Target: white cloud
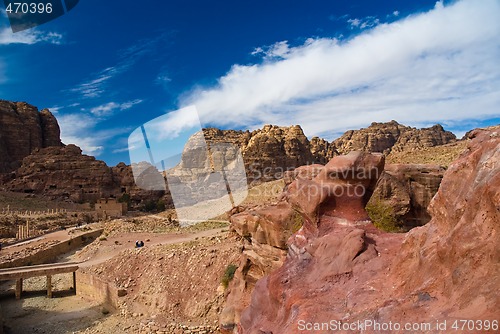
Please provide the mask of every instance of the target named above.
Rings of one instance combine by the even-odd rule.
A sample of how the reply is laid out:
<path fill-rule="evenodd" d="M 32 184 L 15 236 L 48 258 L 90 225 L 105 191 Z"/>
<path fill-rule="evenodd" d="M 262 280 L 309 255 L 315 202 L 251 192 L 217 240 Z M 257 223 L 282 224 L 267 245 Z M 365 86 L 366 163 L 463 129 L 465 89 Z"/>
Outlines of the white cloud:
<path fill-rule="evenodd" d="M 81 94 L 86 98 L 92 98 L 99 97 L 104 91 L 104 87 L 105 83 L 115 75 L 117 71 L 114 67 L 110 67 L 100 72 L 95 78 L 81 84 L 76 87 L 71 89 L 70 91 L 75 92 Z"/>
<path fill-rule="evenodd" d="M 234 65 L 227 74 L 219 79 L 216 86 L 196 89 L 182 98 L 180 106 L 196 105 L 203 123 L 231 127 L 237 126 L 250 128 L 269 123 L 286 125 L 301 124 L 308 136 L 319 135 L 330 137 L 347 129 L 369 125 L 373 121 L 387 121 L 393 119 L 414 126 L 427 125 L 437 122 L 453 125 L 467 120 L 497 117 L 500 104 L 500 68 L 497 63 L 500 58 L 500 3 L 495 0 L 463 0 L 448 6 L 439 3 L 429 12 L 404 18 L 389 24 L 380 24 L 359 34 L 346 42 L 325 38 L 316 39 L 298 47 L 287 47 L 286 56 L 254 65 Z"/>
<path fill-rule="evenodd" d="M 129 101 L 121 104 L 120 106 L 120 110 L 127 110 L 133 107 L 134 106 L 139 104 L 143 102 L 143 100 L 138 99 L 134 99 L 136 100 Z"/>
<path fill-rule="evenodd" d="M 137 99 L 126 102 L 120 104 L 115 102 L 110 102 L 93 108 L 89 111 L 94 115 L 100 117 L 105 117 L 109 116 L 113 114 L 117 111 L 122 111 L 127 110 L 138 104 L 142 103 L 143 101 L 144 100 Z"/>
<path fill-rule="evenodd" d="M 103 143 L 110 142 L 111 139 L 118 135 L 124 134 L 129 132 L 130 128 L 124 128 L 104 130 L 95 130 L 99 120 L 91 115 L 80 113 L 69 113 L 71 114 L 58 115 L 58 120 L 61 130 L 61 139 L 64 144 L 74 144 L 78 146 L 82 149 L 83 153 L 95 156 L 99 156 L 105 149 Z"/>
<path fill-rule="evenodd" d="M 59 111 L 64 107 L 59 106 L 55 106 L 53 107 L 47 108 L 52 114 L 56 114 L 60 112 Z"/>
<path fill-rule="evenodd" d="M 373 16 L 368 16 L 362 19 L 355 18 L 353 19 L 348 19 L 347 21 L 349 24 L 351 29 L 359 28 L 360 29 L 365 29 L 374 27 L 381 23 L 380 22 L 380 21 L 377 17 Z"/>
<path fill-rule="evenodd" d="M 0 28 L 0 45 L 19 44 L 25 44 L 30 45 L 38 43 L 62 44 L 63 37 L 61 34 L 53 32 L 42 32 L 35 29 L 26 30 L 21 32 L 13 33 L 9 27 Z"/>
<path fill-rule="evenodd" d="M 394 11 L 393 12 L 393 16 L 398 17 L 400 13 L 400 12 L 396 10 Z"/>
<path fill-rule="evenodd" d="M 361 20 L 356 18 L 354 19 L 349 19 L 346 21 L 350 24 L 351 28 L 351 29 L 355 27 L 357 27 L 361 24 Z"/>
<path fill-rule="evenodd" d="M 264 47 L 259 47 L 255 48 L 253 52 L 250 54 L 255 55 L 259 55 L 266 59 L 284 58 L 288 57 L 287 56 L 290 52 L 290 48 L 288 42 L 289 41 L 281 41 L 272 45 Z"/>
<path fill-rule="evenodd" d="M 61 130 L 61 139 L 64 144 L 74 144 L 80 147 L 85 154 L 97 156 L 103 151 L 103 146 L 99 145 L 101 137 L 94 135 L 90 136 L 88 135 L 95 126 L 97 122 L 94 118 L 87 115 L 74 113 L 76 114 L 67 114 L 58 116 L 58 120 Z"/>
<path fill-rule="evenodd" d="M 129 148 L 128 145 L 127 147 L 117 148 L 119 149 L 115 149 L 111 152 L 114 154 L 120 153 L 127 152 L 130 150 L 134 149 L 134 147 Z"/>
<path fill-rule="evenodd" d="M 139 41 L 135 44 L 125 49 L 118 52 L 119 58 L 115 66 L 108 67 L 94 74 L 87 80 L 77 85 L 73 88 L 69 89 L 70 92 L 81 94 L 83 98 L 95 98 L 99 97 L 105 93 L 108 87 L 109 81 L 121 74 L 126 72 L 137 63 L 137 61 L 146 55 L 155 52 L 158 43 L 166 38 L 167 34 L 163 33 L 155 37 Z"/>

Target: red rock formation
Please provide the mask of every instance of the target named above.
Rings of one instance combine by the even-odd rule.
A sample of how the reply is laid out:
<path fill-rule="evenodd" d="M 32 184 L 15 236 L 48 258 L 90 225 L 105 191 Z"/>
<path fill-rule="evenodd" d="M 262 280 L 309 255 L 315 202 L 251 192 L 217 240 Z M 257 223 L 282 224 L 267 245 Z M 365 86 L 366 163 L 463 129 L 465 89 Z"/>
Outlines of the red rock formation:
<path fill-rule="evenodd" d="M 290 333 L 298 332 L 296 320 L 316 318 L 324 311 L 324 307 L 331 299 L 330 293 L 335 292 L 335 282 L 343 282 L 351 279 L 353 270 L 369 260 L 378 260 L 377 241 L 379 232 L 371 225 L 364 207 L 373 192 L 377 180 L 383 169 L 384 157 L 380 154 L 353 152 L 348 155 L 335 157 L 313 179 L 297 178 L 288 188 L 286 196 L 287 200 L 302 217 L 303 225 L 288 241 L 288 256 L 282 267 L 256 283 L 250 306 L 242 313 L 240 332 L 257 332 Z"/>
<path fill-rule="evenodd" d="M 490 128 L 474 130 L 469 136 L 474 139 L 469 143 L 467 151 L 457 160 L 450 167 L 446 172 L 438 192 L 431 203 L 429 209 L 432 219 L 427 225 L 414 229 L 409 232 L 401 249 L 401 254 L 392 269 L 392 276 L 398 283 L 397 289 L 399 296 L 406 296 L 420 292 L 431 296 L 424 314 L 445 318 L 497 318 L 500 307 L 500 249 L 500 238 L 500 126 Z M 411 303 L 405 301 L 404 308 L 411 307 Z M 396 313 L 395 309 L 387 311 Z"/>
<path fill-rule="evenodd" d="M 49 198 L 68 199 L 77 202 L 90 201 L 116 194 L 117 187 L 114 182 L 111 170 L 104 162 L 83 154 L 80 148 L 74 145 L 69 145 L 61 147 L 52 147 L 34 150 L 31 155 L 24 158 L 21 167 L 16 170 L 14 179 L 4 186 L 8 191 L 43 194 Z"/>
<path fill-rule="evenodd" d="M 122 163 L 112 168 L 108 167 L 105 162 L 98 160 L 91 156 L 84 155 L 79 147 L 72 144 L 60 147 L 52 147 L 34 150 L 31 154 L 23 159 L 21 167 L 17 169 L 9 180 L 4 184 L 4 188 L 9 191 L 42 194 L 48 198 L 64 200 L 65 199 L 77 202 L 92 202 L 101 198 L 114 197 L 118 198 L 127 192 L 130 196 L 132 206 L 137 207 L 142 201 L 157 200 L 165 195 L 163 191 L 149 191 L 138 188 L 135 184 L 130 167 Z"/>
<path fill-rule="evenodd" d="M 60 130 L 57 122 L 54 116 L 46 109 L 39 112 L 37 108 L 26 103 L 20 102 L 16 103 L 2 100 L 0 100 L 0 173 L 4 173 L 12 171 L 19 167 L 23 158 L 27 156 L 36 149 L 54 146 L 62 146 L 59 136 Z"/>
<path fill-rule="evenodd" d="M 339 330 L 340 323 L 357 325 L 353 331 L 370 333 L 383 332 L 375 324 L 429 323 L 429 327 L 421 332 L 439 333 L 444 330 L 436 328 L 436 322 L 448 321 L 447 330 L 451 332 L 454 319 L 497 320 L 500 307 L 500 254 L 498 250 L 500 213 L 500 127 L 476 131 L 467 151 L 446 172 L 438 193 L 431 202 L 430 210 L 433 218 L 427 225 L 413 229 L 406 235 L 385 233 L 377 230 L 368 222 L 360 221 L 364 216 L 360 205 L 368 199 L 363 196 L 339 196 L 331 189 L 349 189 L 359 184 L 371 189 L 375 178 L 360 178 L 360 173 L 345 173 L 346 170 L 359 170 L 361 166 L 369 170 L 380 170 L 381 160 L 378 156 L 357 154 L 334 159 L 325 170 L 312 180 L 298 179 L 289 185 L 287 198 L 301 214 L 305 225 L 289 239 L 287 257 L 282 267 L 256 282 L 250 305 L 242 314 L 238 329 L 239 333 L 299 333 L 308 328 L 316 333 L 332 331 L 347 332 Z M 314 191 L 314 186 L 328 191 Z M 358 323 L 371 326 L 363 328 Z"/>

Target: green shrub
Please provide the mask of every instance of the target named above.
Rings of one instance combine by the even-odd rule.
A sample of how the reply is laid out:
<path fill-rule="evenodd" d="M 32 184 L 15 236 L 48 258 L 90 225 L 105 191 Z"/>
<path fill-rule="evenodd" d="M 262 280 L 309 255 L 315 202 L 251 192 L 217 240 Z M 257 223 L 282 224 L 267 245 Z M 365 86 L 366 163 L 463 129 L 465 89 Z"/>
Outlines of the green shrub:
<path fill-rule="evenodd" d="M 142 210 L 146 212 L 151 212 L 156 210 L 156 206 L 157 202 L 153 200 L 149 200 L 144 203 Z"/>
<path fill-rule="evenodd" d="M 234 275 L 238 267 L 236 265 L 232 264 L 231 264 L 229 265 L 228 265 L 223 276 L 221 280 L 222 285 L 226 288 L 228 287 L 229 283 L 234 277 Z"/>
<path fill-rule="evenodd" d="M 376 227 L 384 231 L 389 232 L 402 232 L 402 228 L 400 222 L 396 218 L 392 207 L 384 203 L 379 199 L 372 200 L 366 205 L 366 210 L 370 218 L 373 222 Z"/>
<path fill-rule="evenodd" d="M 164 201 L 160 199 L 160 200 L 157 201 L 156 206 L 156 210 L 159 212 L 165 211 L 166 207 L 166 205 Z"/>
<path fill-rule="evenodd" d="M 119 199 L 118 197 L 118 202 L 122 203 L 126 203 L 127 204 L 127 208 L 130 209 L 131 207 L 131 199 L 130 194 L 126 193 L 124 193 Z"/>
<path fill-rule="evenodd" d="M 159 201 L 151 200 L 147 201 L 143 204 L 142 211 L 149 212 L 158 212 L 165 211 L 166 207 L 166 205 L 164 201 L 160 199 Z"/>

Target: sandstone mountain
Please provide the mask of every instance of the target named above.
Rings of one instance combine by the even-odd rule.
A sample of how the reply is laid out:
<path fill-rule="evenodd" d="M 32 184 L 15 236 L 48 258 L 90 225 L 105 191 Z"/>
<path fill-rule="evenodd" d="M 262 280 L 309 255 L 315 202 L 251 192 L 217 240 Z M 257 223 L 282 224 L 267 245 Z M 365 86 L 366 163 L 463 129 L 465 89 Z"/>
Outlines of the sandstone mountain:
<path fill-rule="evenodd" d="M 4 178 L 4 188 L 9 191 L 27 193 L 41 194 L 48 198 L 62 200 L 68 200 L 79 203 L 84 202 L 94 202 L 101 198 L 113 197 L 118 198 L 125 193 L 129 194 L 133 205 L 149 200 L 157 200 L 164 195 L 164 191 L 149 191 L 138 188 L 135 184 L 130 166 L 121 163 L 114 167 L 108 167 L 105 162 L 98 160 L 91 156 L 84 155 L 79 147 L 71 144 L 65 146 L 36 149 L 28 156 L 23 159 L 21 167 Z"/>
<path fill-rule="evenodd" d="M 324 164 L 337 154 L 333 146 L 325 140 L 315 137 L 310 141 L 305 135 L 301 127 L 297 125 L 288 127 L 282 127 L 270 125 L 266 125 L 261 129 L 250 131 L 221 130 L 212 128 L 204 129 L 204 134 L 207 141 L 217 143 L 223 142 L 235 144 L 240 148 L 244 161 L 249 181 L 257 183 L 274 180 L 283 177 L 284 172 L 303 165 L 318 163 Z"/>
<path fill-rule="evenodd" d="M 350 130 L 343 134 L 340 138 L 336 139 L 333 143 L 339 153 L 344 154 L 354 150 L 360 150 L 370 152 L 379 152 L 387 155 L 392 152 L 411 151 L 417 149 L 442 145 L 456 141 L 455 135 L 449 131 L 445 131 L 441 125 L 435 125 L 429 128 L 418 129 L 402 125 L 395 121 L 385 123 L 372 123 L 369 127 L 358 130 Z"/>
<path fill-rule="evenodd" d="M 44 109 L 40 112 L 33 106 L 23 102 L 11 102 L 0 99 L 0 173 L 10 172 L 19 167 L 23 158 L 27 156 L 36 149 L 54 146 L 57 147 L 63 146 L 60 139 L 60 129 L 56 119 L 48 109 Z"/>

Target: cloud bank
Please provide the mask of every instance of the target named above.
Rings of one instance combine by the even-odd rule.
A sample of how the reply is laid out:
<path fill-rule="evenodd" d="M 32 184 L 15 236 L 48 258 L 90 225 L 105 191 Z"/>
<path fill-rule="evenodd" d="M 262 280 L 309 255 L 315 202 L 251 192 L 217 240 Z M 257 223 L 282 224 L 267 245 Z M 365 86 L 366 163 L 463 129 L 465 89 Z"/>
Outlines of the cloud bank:
<path fill-rule="evenodd" d="M 387 121 L 393 119 L 414 126 L 426 126 L 439 122 L 451 128 L 468 121 L 498 117 L 500 102 L 500 38 L 500 2 L 496 0 L 463 0 L 448 6 L 438 2 L 432 11 L 399 19 L 393 23 L 379 24 L 346 41 L 332 38 L 308 39 L 303 45 L 292 47 L 285 41 L 270 47 L 258 48 L 253 53 L 262 55 L 262 63 L 253 65 L 234 65 L 227 74 L 220 78 L 216 86 L 195 89 L 180 100 L 180 107 L 195 105 L 199 111 L 202 123 L 216 126 L 254 128 L 267 123 L 284 125 L 301 124 L 308 136 L 319 135 L 330 139 L 347 129 L 365 126 L 374 121 Z"/>

